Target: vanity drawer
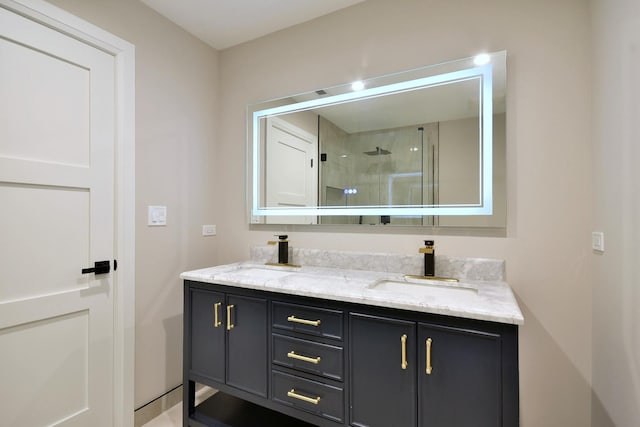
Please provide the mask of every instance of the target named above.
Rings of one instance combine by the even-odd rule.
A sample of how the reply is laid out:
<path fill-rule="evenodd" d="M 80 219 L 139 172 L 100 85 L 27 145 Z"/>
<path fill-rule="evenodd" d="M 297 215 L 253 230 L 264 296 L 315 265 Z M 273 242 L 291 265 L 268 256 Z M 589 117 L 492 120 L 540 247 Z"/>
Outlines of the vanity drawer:
<path fill-rule="evenodd" d="M 272 371 L 272 399 L 282 404 L 300 409 L 340 423 L 344 421 L 344 406 L 343 389 L 326 384 L 283 373 L 278 371 Z"/>
<path fill-rule="evenodd" d="M 340 381 L 343 379 L 343 348 L 339 347 L 281 335 L 273 334 L 273 355 L 272 359 L 274 364 L 311 373 Z"/>
<path fill-rule="evenodd" d="M 279 329 L 289 331 L 299 332 L 312 335 L 342 340 L 343 336 L 343 313 L 342 311 L 278 302 L 273 302 L 273 327 Z"/>

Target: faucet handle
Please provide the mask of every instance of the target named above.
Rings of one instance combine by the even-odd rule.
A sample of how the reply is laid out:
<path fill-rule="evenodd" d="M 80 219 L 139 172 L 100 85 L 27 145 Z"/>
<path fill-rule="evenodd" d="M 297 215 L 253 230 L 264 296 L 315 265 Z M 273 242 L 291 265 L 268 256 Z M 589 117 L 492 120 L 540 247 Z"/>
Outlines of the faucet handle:
<path fill-rule="evenodd" d="M 432 240 L 425 240 L 425 247 L 419 249 L 419 253 L 426 254 L 434 254 L 435 250 L 434 245 L 434 241 Z"/>
<path fill-rule="evenodd" d="M 271 246 L 276 245 L 280 242 L 287 242 L 288 236 L 289 235 L 273 235 L 279 239 L 279 241 L 269 241 L 268 240 L 267 245 Z"/>

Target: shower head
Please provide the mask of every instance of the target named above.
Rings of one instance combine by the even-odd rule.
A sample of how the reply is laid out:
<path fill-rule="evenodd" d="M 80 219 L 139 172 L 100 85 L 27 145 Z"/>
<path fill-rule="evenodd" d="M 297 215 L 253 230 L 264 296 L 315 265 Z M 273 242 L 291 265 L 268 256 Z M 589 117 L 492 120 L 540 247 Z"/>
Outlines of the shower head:
<path fill-rule="evenodd" d="M 381 147 L 376 147 L 376 150 L 364 152 L 364 154 L 371 156 L 380 155 L 387 155 L 391 154 L 391 152 L 387 150 L 383 149 L 379 148 Z"/>

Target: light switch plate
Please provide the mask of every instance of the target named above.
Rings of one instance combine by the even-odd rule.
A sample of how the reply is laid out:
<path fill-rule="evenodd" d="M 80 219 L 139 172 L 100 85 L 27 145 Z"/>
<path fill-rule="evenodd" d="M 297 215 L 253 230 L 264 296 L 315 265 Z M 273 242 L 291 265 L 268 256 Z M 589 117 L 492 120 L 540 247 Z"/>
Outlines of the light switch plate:
<path fill-rule="evenodd" d="M 212 236 L 216 235 L 217 230 L 216 229 L 216 225 L 203 225 L 202 228 L 202 236 Z"/>
<path fill-rule="evenodd" d="M 166 226 L 167 212 L 167 206 L 148 206 L 148 226 Z"/>
<path fill-rule="evenodd" d="M 602 232 L 592 232 L 592 249 L 595 251 L 600 252 L 604 252 L 604 233 Z"/>

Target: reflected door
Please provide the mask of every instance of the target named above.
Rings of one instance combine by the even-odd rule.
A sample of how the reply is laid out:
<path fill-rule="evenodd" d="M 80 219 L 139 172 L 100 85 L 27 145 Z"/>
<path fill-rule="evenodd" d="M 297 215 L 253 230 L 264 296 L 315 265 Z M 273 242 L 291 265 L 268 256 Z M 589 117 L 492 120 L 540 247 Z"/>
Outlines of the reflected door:
<path fill-rule="evenodd" d="M 107 261 L 113 269 L 114 233 L 114 145 L 115 131 L 114 58 L 108 54 L 36 22 L 0 7 L 0 345 L 2 361 L 0 365 L 0 412 L 3 426 L 113 426 L 114 324 L 113 274 L 82 274 L 81 269 L 93 266 L 95 261 Z"/>
<path fill-rule="evenodd" d="M 317 138 L 310 134 L 284 121 L 275 118 L 267 120 L 266 145 L 266 207 L 302 207 L 317 206 Z M 292 216 L 287 218 L 287 223 L 310 224 L 318 222 L 315 216 Z M 282 223 L 282 217 L 267 217 L 267 222 L 274 223 Z"/>

